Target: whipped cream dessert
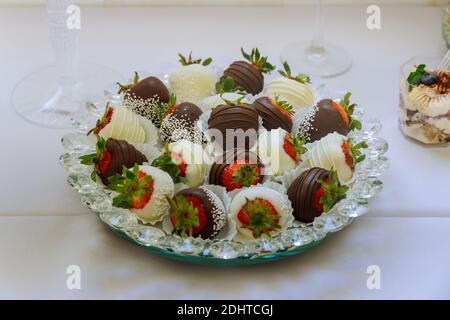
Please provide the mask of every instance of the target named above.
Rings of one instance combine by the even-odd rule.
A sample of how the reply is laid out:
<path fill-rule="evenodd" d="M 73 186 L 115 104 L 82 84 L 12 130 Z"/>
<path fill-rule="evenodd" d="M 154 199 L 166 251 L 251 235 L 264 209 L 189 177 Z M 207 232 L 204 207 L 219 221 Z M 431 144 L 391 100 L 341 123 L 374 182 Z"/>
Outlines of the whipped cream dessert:
<path fill-rule="evenodd" d="M 403 133 L 423 143 L 430 144 L 445 143 L 450 142 L 450 71 L 438 70 L 427 70 L 424 64 L 418 66 L 411 72 L 406 80 L 402 82 L 401 86 L 402 90 L 400 97 L 400 122 Z"/>

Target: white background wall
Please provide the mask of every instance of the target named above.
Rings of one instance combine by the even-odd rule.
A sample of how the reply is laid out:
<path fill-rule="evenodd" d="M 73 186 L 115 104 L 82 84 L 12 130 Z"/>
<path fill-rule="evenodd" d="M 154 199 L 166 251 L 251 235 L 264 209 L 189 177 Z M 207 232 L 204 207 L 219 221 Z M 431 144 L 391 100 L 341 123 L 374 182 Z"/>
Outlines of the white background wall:
<path fill-rule="evenodd" d="M 305 5 L 314 4 L 316 0 L 76 0 L 76 2 L 81 4 L 102 5 L 108 6 L 111 5 L 152 5 L 163 6 L 180 5 L 184 6 L 195 5 L 278 5 Z M 444 5 L 449 3 L 449 0 L 324 0 L 324 4 L 353 5 L 375 4 L 392 5 Z M 45 4 L 46 0 L 0 0 L 0 5 L 36 5 Z"/>

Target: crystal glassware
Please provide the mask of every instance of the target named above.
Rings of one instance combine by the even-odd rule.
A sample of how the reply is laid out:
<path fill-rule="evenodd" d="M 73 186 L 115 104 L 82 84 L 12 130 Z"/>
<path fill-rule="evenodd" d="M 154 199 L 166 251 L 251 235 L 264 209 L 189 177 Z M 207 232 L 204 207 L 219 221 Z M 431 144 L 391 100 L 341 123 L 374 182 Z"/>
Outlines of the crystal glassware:
<path fill-rule="evenodd" d="M 400 128 L 405 135 L 424 144 L 445 144 L 450 142 L 450 82 L 450 71 L 446 70 L 436 70 L 441 60 L 441 57 L 413 57 L 400 67 L 400 99 L 399 104 L 400 108 L 399 112 Z M 425 65 L 426 73 L 438 74 L 440 80 L 431 85 L 425 85 L 420 83 L 412 85 L 408 82 L 408 78 L 416 69 L 419 65 Z M 442 81 L 448 81 L 443 84 Z"/>
<path fill-rule="evenodd" d="M 349 70 L 352 64 L 352 59 L 346 50 L 339 46 L 324 41 L 323 24 L 323 7 L 322 0 L 316 0 L 316 19 L 314 35 L 312 41 L 298 42 L 290 44 L 281 52 L 281 62 L 288 61 L 290 65 L 307 74 L 323 77 L 330 77 L 342 74 Z"/>
<path fill-rule="evenodd" d="M 111 69 L 94 63 L 80 62 L 78 56 L 80 30 L 75 27 L 69 29 L 68 20 L 71 14 L 70 8 L 80 9 L 74 5 L 75 0 L 47 0 L 47 15 L 50 39 L 55 57 L 54 65 L 40 69 L 27 76 L 18 84 L 14 90 L 12 99 L 13 105 L 18 114 L 27 120 L 39 125 L 48 127 L 65 128 L 70 128 L 74 117 L 85 111 L 86 102 L 99 103 L 104 101 L 104 91 L 112 82 L 122 80 L 119 74 Z"/>

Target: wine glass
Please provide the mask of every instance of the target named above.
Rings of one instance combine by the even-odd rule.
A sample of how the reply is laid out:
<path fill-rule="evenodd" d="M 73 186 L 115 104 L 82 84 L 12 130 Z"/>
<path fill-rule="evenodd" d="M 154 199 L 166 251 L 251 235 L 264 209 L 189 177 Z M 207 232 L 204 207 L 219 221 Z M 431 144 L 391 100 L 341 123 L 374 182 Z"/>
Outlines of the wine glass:
<path fill-rule="evenodd" d="M 80 31 L 75 28 L 69 28 L 67 21 L 70 14 L 69 8 L 74 4 L 74 0 L 47 0 L 47 15 L 50 39 L 55 57 L 55 62 L 52 66 L 46 67 L 34 72 L 23 79 L 14 89 L 12 100 L 13 106 L 19 115 L 35 124 L 47 127 L 62 128 L 70 128 L 73 118 L 86 110 L 85 106 L 103 102 L 106 88 L 112 83 L 123 79 L 118 73 L 104 66 L 85 62 L 81 63 L 78 58 L 79 40 Z"/>
<path fill-rule="evenodd" d="M 323 7 L 322 0 L 316 0 L 316 17 L 314 37 L 312 41 L 298 42 L 290 44 L 282 51 L 281 58 L 282 62 L 288 61 L 290 65 L 307 74 L 323 77 L 330 77 L 342 74 L 350 69 L 352 62 L 350 55 L 342 48 L 336 45 L 324 41 L 323 28 Z"/>

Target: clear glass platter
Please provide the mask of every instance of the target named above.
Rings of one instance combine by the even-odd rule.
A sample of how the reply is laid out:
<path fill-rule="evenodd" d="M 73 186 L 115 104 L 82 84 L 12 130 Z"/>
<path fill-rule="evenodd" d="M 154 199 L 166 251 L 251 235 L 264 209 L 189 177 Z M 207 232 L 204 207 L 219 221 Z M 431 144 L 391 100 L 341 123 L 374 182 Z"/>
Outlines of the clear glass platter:
<path fill-rule="evenodd" d="M 315 218 L 314 222 L 306 225 L 294 226 L 284 231 L 279 235 L 270 239 L 260 239 L 244 243 L 228 240 L 205 240 L 198 238 L 183 238 L 165 233 L 157 227 L 141 224 L 133 213 L 127 210 L 113 207 L 110 194 L 99 184 L 90 179 L 92 167 L 80 164 L 79 157 L 95 150 L 95 143 L 86 134 L 103 112 L 103 106 L 89 105 L 86 112 L 73 119 L 74 132 L 62 136 L 62 144 L 65 149 L 59 160 L 61 165 L 68 173 L 67 182 L 80 194 L 82 203 L 89 208 L 110 228 L 118 235 L 151 253 L 175 260 L 191 263 L 215 265 L 247 265 L 270 262 L 298 254 L 316 246 L 351 223 L 354 219 L 369 211 L 369 200 L 381 190 L 383 185 L 380 177 L 388 168 L 389 162 L 385 154 L 388 148 L 387 141 L 378 136 L 381 129 L 380 120 L 364 118 L 364 108 L 355 109 L 354 117 L 362 121 L 362 130 L 351 132 L 349 136 L 356 143 L 365 140 L 369 147 L 363 150 L 367 158 L 356 166 L 354 177 L 350 182 L 347 197 L 339 202 L 327 213 Z"/>

